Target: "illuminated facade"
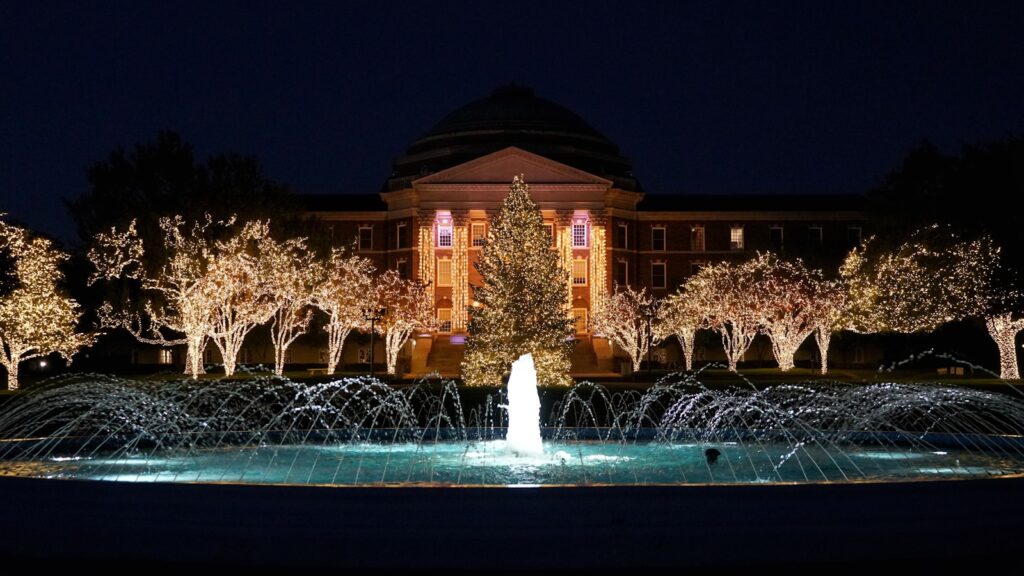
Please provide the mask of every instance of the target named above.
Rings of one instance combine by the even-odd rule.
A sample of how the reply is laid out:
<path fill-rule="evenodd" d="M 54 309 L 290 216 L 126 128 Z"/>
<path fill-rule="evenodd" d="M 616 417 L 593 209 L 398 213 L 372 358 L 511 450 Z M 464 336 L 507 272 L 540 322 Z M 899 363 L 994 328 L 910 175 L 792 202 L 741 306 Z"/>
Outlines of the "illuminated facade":
<path fill-rule="evenodd" d="M 588 319 L 596 305 L 618 284 L 647 289 L 655 297 L 665 297 L 702 265 L 726 259 L 742 260 L 767 250 L 804 258 L 812 266 L 835 266 L 850 247 L 860 243 L 865 219 L 858 196 L 712 196 L 645 194 L 617 147 L 573 113 L 522 88 L 509 86 L 455 111 L 409 147 L 405 155 L 395 161 L 392 174 L 378 195 L 306 196 L 308 211 L 331 224 L 335 242 L 354 245 L 381 270 L 388 269 L 428 282 L 440 328 L 436 334 L 420 336 L 408 354 L 411 372 L 458 373 L 461 341 L 474 303 L 473 286 L 481 282 L 474 266 L 483 248 L 488 222 L 504 198 L 514 175 L 523 174 L 551 232 L 551 250 L 557 250 L 568 274 L 568 308 L 576 319 L 578 345 L 573 360 L 574 373 L 605 372 L 617 368 L 613 346 L 589 333 Z M 720 352 L 709 348 L 707 359 L 717 358 Z"/>

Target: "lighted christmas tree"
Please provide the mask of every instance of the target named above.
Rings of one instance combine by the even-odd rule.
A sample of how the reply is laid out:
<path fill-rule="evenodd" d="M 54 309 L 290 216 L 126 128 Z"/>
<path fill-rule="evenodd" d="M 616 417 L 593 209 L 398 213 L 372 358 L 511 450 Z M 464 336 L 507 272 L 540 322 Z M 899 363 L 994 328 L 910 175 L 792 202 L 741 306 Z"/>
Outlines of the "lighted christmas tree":
<path fill-rule="evenodd" d="M 484 284 L 475 287 L 474 298 L 483 305 L 472 310 L 462 374 L 467 385 L 497 385 L 515 360 L 522 354 L 533 353 L 539 383 L 543 385 L 570 385 L 571 321 L 567 313 L 567 272 L 560 265 L 557 253 L 551 249 L 550 233 L 545 229 L 540 210 L 530 198 L 528 188 L 520 175 L 513 180 L 509 194 L 489 227 L 483 252 L 476 265 Z"/>

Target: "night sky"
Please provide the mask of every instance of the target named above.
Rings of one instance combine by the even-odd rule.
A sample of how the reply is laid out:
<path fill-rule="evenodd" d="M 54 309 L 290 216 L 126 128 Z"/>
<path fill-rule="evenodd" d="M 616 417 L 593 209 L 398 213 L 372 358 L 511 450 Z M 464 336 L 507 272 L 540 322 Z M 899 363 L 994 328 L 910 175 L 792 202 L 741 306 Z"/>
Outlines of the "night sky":
<path fill-rule="evenodd" d="M 696 193 L 863 192 L 925 137 L 951 153 L 965 143 L 981 143 L 1024 133 L 1024 3 L 784 2 L 611 3 L 413 2 L 65 2 L 0 2 L 0 210 L 42 231 L 69 239 L 72 227 L 60 200 L 86 190 L 85 168 L 116 148 L 152 139 L 161 128 L 179 131 L 201 157 L 221 151 L 257 155 L 271 178 L 288 183 L 299 193 L 376 192 L 389 173 L 391 160 L 448 112 L 511 81 L 530 85 L 538 95 L 570 107 L 620 146 L 648 193 Z"/>

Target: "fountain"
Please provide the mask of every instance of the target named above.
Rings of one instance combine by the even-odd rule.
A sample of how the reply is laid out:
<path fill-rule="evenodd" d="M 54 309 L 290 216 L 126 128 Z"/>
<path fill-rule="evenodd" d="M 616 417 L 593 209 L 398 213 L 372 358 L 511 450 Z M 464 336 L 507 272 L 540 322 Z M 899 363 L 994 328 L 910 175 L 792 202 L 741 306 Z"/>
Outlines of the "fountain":
<path fill-rule="evenodd" d="M 535 456 L 543 454 L 543 448 L 540 431 L 540 402 L 538 394 L 536 372 L 531 354 L 525 354 L 513 363 L 508 385 L 508 403 L 506 407 L 508 412 L 507 447 L 514 454 L 524 456 Z"/>
<path fill-rule="evenodd" d="M 857 562 L 862 533 L 894 535 L 871 541 L 870 558 L 894 559 L 975 560 L 1013 547 L 1024 507 L 1019 496 L 1024 476 L 1024 404 L 1018 395 L 930 384 L 809 382 L 760 388 L 743 381 L 731 386 L 704 384 L 701 372 L 671 375 L 646 390 L 616 390 L 588 383 L 538 394 L 531 356 L 515 361 L 506 391 L 461 389 L 452 382 L 423 382 L 395 388 L 365 377 L 310 384 L 280 379 L 151 382 L 88 374 L 59 377 L 9 401 L 0 410 L 0 491 L 0 530 L 29 558 L 54 552 L 46 543 L 59 531 L 67 558 L 92 557 L 106 545 L 131 556 L 188 562 L 236 562 L 227 551 L 236 546 L 251 551 L 246 561 L 375 567 L 446 566 L 494 568 L 634 566 L 639 555 L 653 566 L 699 566 L 723 562 L 762 563 L 793 542 L 801 542 L 799 562 Z M 529 552 L 496 564 L 487 543 L 507 539 L 533 542 Z M 461 542 L 454 565 L 436 550 L 452 542 Z M 573 561 L 551 551 L 550 539 L 558 537 L 559 546 L 579 552 Z M 257 545 L 269 524 L 280 548 Z M 211 550 L 207 537 L 231 544 Z M 686 556 L 677 556 L 678 542 L 686 542 Z M 349 490 L 321 490 L 320 486 L 349 486 Z M 103 517 L 103 532 L 88 528 Z"/>

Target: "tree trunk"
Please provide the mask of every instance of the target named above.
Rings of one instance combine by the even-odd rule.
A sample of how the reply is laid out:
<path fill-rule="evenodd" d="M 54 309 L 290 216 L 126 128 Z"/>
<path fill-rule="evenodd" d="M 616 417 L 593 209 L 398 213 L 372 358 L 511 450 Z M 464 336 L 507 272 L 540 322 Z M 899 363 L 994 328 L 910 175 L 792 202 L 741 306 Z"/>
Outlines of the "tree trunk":
<path fill-rule="evenodd" d="M 1024 319 L 1012 320 L 1010 313 L 990 317 L 986 319 L 986 326 L 990 335 L 997 345 L 1000 359 L 1000 378 L 1006 380 L 1020 380 L 1016 351 L 1016 336 L 1024 327 Z"/>
<path fill-rule="evenodd" d="M 328 347 L 327 374 L 333 375 L 342 357 L 343 347 L 346 339 L 351 330 L 336 324 L 330 324 L 326 327 L 328 334 Z"/>
<path fill-rule="evenodd" d="M 7 390 L 19 390 L 18 369 L 19 362 L 17 358 L 14 358 L 14 360 L 9 362 L 5 358 L 2 363 L 7 371 Z"/>
<path fill-rule="evenodd" d="M 695 329 L 689 329 L 687 330 L 682 330 L 676 333 L 677 338 L 681 345 L 681 349 L 684 359 L 685 367 L 686 371 L 692 371 L 693 355 L 694 349 Z"/>
<path fill-rule="evenodd" d="M 199 375 L 205 373 L 203 362 L 203 355 L 205 348 L 205 337 L 201 337 L 189 336 L 186 343 L 187 347 L 185 366 L 186 373 L 190 374 L 193 379 L 198 379 Z"/>
<path fill-rule="evenodd" d="M 822 328 L 818 328 L 814 333 L 816 342 L 819 349 L 821 364 L 821 374 L 823 375 L 827 374 L 828 366 L 828 353 L 832 334 L 830 330 Z"/>

